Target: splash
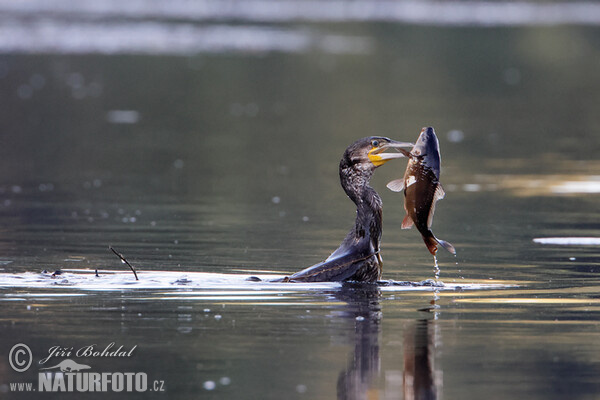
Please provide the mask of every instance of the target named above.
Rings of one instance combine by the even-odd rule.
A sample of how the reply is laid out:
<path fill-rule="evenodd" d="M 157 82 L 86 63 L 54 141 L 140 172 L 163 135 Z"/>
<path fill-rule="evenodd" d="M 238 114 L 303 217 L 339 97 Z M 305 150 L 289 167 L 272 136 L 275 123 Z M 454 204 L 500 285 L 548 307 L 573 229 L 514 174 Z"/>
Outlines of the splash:
<path fill-rule="evenodd" d="M 434 262 L 434 277 L 435 281 L 437 281 L 439 280 L 441 271 L 439 267 L 438 261 L 436 256 L 435 255 L 433 256 Z"/>
<path fill-rule="evenodd" d="M 230 274 L 195 272 L 157 271 L 138 271 L 139 280 L 135 280 L 134 276 L 129 272 L 102 270 L 97 271 L 85 269 L 63 269 L 60 275 L 30 272 L 18 273 L 0 273 L 0 288 L 16 288 L 33 290 L 44 289 L 59 293 L 78 293 L 75 291 L 121 291 L 168 290 L 176 297 L 177 293 L 188 296 L 211 296 L 215 295 L 242 296 L 241 301 L 248 295 L 254 296 L 269 295 L 286 295 L 290 293 L 337 290 L 343 286 L 341 282 L 292 283 L 268 282 L 268 280 L 282 277 L 282 275 L 266 274 L 258 275 L 264 281 L 258 282 L 247 281 L 249 274 Z M 431 279 L 421 282 L 401 281 L 382 281 L 377 283 L 381 290 L 387 292 L 414 291 L 438 291 L 501 289 L 518 286 L 513 282 L 464 282 L 460 284 L 438 282 Z M 20 291 L 18 298 L 25 295 Z"/>

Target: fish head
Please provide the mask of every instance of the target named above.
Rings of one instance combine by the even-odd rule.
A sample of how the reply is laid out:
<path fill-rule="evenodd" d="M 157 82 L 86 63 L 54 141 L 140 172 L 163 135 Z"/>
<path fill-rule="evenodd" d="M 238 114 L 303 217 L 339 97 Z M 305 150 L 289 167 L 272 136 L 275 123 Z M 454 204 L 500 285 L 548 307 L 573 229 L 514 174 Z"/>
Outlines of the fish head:
<path fill-rule="evenodd" d="M 439 142 L 434 130 L 432 127 L 423 127 L 414 147 L 411 152 L 411 156 L 419 158 L 424 165 L 435 171 L 439 177 L 440 163 L 440 159 Z"/>

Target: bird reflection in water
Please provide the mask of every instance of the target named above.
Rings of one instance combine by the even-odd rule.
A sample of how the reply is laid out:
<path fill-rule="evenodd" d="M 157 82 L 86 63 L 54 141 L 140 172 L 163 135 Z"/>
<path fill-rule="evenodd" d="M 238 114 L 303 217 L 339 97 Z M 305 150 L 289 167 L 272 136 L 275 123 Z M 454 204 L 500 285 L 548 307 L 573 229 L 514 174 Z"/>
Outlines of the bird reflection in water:
<path fill-rule="evenodd" d="M 381 364 L 379 340 L 381 332 L 381 321 L 382 317 L 380 301 L 381 294 L 377 285 L 361 283 L 344 283 L 342 289 L 335 294 L 336 299 L 347 303 L 342 316 L 354 322 L 354 350 L 349 354 L 347 367 L 339 373 L 337 384 L 337 398 L 347 400 L 390 398 L 402 398 L 406 400 L 434 400 L 441 399 L 442 376 L 441 370 L 435 370 L 435 354 L 440 342 L 438 328 L 434 319 L 419 319 L 411 322 L 406 326 L 403 343 L 404 354 L 403 383 L 403 398 L 399 393 L 386 390 L 383 394 L 377 386 L 377 379 L 380 373 Z"/>
<path fill-rule="evenodd" d="M 342 289 L 336 293 L 336 298 L 347 303 L 343 316 L 353 321 L 355 325 L 354 342 L 354 350 L 350 354 L 347 368 L 340 373 L 337 382 L 337 398 L 345 400 L 378 398 L 378 390 L 373 386 L 380 369 L 379 338 L 380 333 L 381 311 L 379 300 L 381 294 L 377 285 L 362 283 L 344 283 Z"/>

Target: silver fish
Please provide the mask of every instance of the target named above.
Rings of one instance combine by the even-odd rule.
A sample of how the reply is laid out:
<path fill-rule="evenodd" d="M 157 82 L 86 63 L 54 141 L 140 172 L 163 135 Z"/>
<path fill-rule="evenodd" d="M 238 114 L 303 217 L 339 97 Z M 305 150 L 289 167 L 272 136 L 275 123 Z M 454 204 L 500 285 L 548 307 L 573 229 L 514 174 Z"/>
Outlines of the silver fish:
<path fill-rule="evenodd" d="M 410 152 L 400 149 L 409 159 L 405 174 L 403 178 L 391 181 L 386 186 L 391 190 L 397 192 L 404 191 L 405 197 L 404 207 L 406 211 L 406 215 L 402 223 L 402 229 L 410 229 L 414 224 L 421 234 L 428 249 L 432 255 L 436 254 L 439 244 L 452 254 L 457 254 L 452 244 L 435 237 L 431 229 L 436 202 L 444 197 L 445 193 L 439 181 L 440 171 L 440 161 L 439 142 L 432 127 L 427 127 L 422 129 L 416 144 Z"/>

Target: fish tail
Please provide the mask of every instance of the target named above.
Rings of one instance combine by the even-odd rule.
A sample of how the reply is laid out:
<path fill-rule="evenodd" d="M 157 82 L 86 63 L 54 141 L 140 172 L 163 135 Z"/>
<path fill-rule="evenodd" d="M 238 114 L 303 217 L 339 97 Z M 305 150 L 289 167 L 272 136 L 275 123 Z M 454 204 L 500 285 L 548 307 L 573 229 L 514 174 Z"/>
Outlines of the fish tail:
<path fill-rule="evenodd" d="M 456 255 L 456 251 L 453 245 L 446 241 L 437 238 L 430 232 L 428 236 L 423 236 L 423 239 L 428 249 L 432 255 L 436 255 L 438 248 L 438 244 L 440 245 L 449 252 L 454 255 Z"/>
<path fill-rule="evenodd" d="M 435 238 L 436 241 L 449 252 L 454 255 L 456 255 L 456 251 L 453 245 L 450 243 L 446 241 L 439 239 Z"/>

